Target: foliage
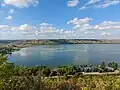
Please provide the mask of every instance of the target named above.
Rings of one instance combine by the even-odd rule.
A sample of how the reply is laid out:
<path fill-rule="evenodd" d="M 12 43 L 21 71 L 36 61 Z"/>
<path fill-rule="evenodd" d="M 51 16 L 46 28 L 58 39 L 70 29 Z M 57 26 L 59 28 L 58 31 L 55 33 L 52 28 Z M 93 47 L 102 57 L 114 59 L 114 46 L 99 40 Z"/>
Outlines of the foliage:
<path fill-rule="evenodd" d="M 114 62 L 111 62 L 107 65 L 110 67 L 114 68 L 115 70 L 118 69 L 118 64 Z"/>
<path fill-rule="evenodd" d="M 45 66 L 28 67 L 20 66 L 15 66 L 14 64 L 10 63 L 7 62 L 7 56 L 5 55 L 1 55 L 0 58 L 0 89 L 5 90 L 120 90 L 120 74 L 116 75 L 83 75 L 82 73 L 77 70 L 76 66 L 63 66 L 53 69 L 49 68 Z M 118 67 L 116 63 L 112 62 L 107 66 L 117 69 Z M 99 69 L 99 68 L 94 66 L 90 66 L 94 72 L 95 71 Z M 100 68 L 105 69 L 105 63 L 102 63 Z M 87 67 L 89 67 L 85 65 L 82 65 L 82 68 Z"/>
<path fill-rule="evenodd" d="M 103 61 L 100 66 L 100 68 L 104 70 L 106 66 L 105 62 Z"/>

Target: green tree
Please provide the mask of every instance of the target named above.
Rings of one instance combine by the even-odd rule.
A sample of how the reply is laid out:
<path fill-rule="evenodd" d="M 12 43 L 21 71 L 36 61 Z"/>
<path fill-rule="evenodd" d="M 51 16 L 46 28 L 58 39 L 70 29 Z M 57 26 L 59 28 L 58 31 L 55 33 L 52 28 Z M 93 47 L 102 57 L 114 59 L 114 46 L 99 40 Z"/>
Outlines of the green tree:
<path fill-rule="evenodd" d="M 7 55 L 0 55 L 0 78 L 8 77 L 12 76 L 13 72 L 14 64 L 10 63 L 7 62 Z"/>
<path fill-rule="evenodd" d="M 100 66 L 100 68 L 104 70 L 106 66 L 105 62 L 103 61 Z"/>
<path fill-rule="evenodd" d="M 109 64 L 108 62 L 108 66 L 114 68 L 115 70 L 118 69 L 118 64 L 114 62 L 110 62 Z"/>
<path fill-rule="evenodd" d="M 51 72 L 52 71 L 48 68 L 44 68 L 42 71 L 43 76 L 49 76 Z"/>

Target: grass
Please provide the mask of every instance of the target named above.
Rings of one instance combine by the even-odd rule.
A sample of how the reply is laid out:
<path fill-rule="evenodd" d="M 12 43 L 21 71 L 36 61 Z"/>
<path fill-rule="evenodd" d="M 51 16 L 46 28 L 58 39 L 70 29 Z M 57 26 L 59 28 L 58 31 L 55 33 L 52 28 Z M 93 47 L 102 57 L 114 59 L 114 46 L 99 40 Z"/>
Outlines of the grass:
<path fill-rule="evenodd" d="M 59 67 L 58 71 L 56 72 L 52 69 L 49 68 L 45 66 L 40 66 L 28 68 L 29 67 L 17 66 L 13 65 L 15 64 L 9 63 L 7 61 L 7 57 L 6 55 L 4 56 L 0 56 L 0 90 L 120 90 L 120 74 L 116 74 L 112 75 L 108 74 L 98 75 L 83 75 L 83 74 L 76 71 L 76 67 L 74 66 L 65 66 Z M 112 63 L 109 65 L 115 68 L 116 68 L 117 64 L 116 63 Z M 105 63 L 102 63 L 100 68 L 104 68 L 105 70 Z M 54 76 L 52 77 L 57 76 L 57 78 L 48 78 Z M 72 76 L 69 76 L 70 75 Z"/>

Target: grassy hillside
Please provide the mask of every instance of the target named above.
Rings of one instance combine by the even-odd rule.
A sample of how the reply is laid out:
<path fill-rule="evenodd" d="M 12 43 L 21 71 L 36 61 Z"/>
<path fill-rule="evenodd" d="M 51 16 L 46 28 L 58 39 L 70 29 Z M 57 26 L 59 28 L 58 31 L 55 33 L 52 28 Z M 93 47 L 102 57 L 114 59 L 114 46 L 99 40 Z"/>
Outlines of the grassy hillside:
<path fill-rule="evenodd" d="M 104 40 L 90 39 L 57 39 L 49 40 L 45 39 L 47 40 L 0 40 L 0 43 L 3 44 L 88 44 L 86 43 L 91 44 L 96 44 L 97 42 L 97 44 L 101 43 L 105 44 L 103 43 L 109 43 L 107 44 L 112 43 L 120 43 L 120 40 L 115 39 L 117 40 Z"/>
<path fill-rule="evenodd" d="M 66 67 L 60 67 L 57 72 L 58 73 L 55 73 L 56 71 L 47 67 L 43 66 L 31 67 L 15 66 L 14 64 L 10 63 L 7 62 L 7 57 L 6 55 L 4 56 L 0 56 L 0 90 L 120 90 L 120 73 L 113 75 L 106 74 L 102 75 L 83 75 L 82 73 L 76 72 L 74 71 L 76 70 L 75 68 L 70 66 Z M 63 76 L 62 74 L 65 70 L 65 74 Z M 71 77 L 69 75 L 70 73 L 73 74 Z M 60 76 L 61 74 L 62 76 L 62 77 Z M 75 72 L 74 74 L 72 73 Z"/>

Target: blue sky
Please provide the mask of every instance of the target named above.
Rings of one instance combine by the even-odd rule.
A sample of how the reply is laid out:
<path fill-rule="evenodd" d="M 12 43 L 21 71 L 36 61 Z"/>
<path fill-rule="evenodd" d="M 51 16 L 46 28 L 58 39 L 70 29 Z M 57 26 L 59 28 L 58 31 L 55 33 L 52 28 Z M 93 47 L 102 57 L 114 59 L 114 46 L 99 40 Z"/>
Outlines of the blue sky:
<path fill-rule="evenodd" d="M 120 39 L 120 0 L 0 0 L 0 39 L 55 39 L 62 38 L 60 39 L 66 38 L 64 39 L 72 38 L 89 39 L 93 38 L 98 39 Z"/>

